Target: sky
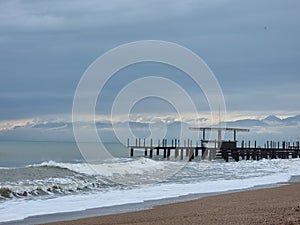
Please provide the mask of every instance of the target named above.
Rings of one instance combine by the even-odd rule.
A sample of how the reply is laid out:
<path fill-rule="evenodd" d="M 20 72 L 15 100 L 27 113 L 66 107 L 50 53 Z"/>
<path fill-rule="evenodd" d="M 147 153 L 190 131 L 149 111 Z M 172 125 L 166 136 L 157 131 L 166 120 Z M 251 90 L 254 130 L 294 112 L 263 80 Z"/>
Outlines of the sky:
<path fill-rule="evenodd" d="M 174 42 L 189 49 L 201 57 L 214 73 L 223 91 L 227 110 L 230 119 L 261 117 L 273 114 L 283 117 L 300 114 L 299 98 L 300 94 L 300 25 L 300 4 L 298 0 L 250 1 L 228 0 L 190 0 L 182 1 L 178 0 L 166 1 L 117 0 L 103 1 L 90 0 L 84 1 L 77 0 L 73 1 L 60 0 L 44 1 L 0 0 L 0 119 L 2 126 L 21 125 L 34 121 L 51 120 L 58 118 L 71 118 L 73 97 L 79 81 L 90 64 L 96 59 L 110 49 L 129 42 L 144 40 L 160 40 Z M 142 76 L 153 74 L 171 79 L 181 85 L 195 100 L 198 110 L 207 114 L 207 103 L 203 94 L 181 71 L 162 65 L 146 63 L 127 68 L 119 72 L 107 83 L 103 92 L 99 98 L 101 102 L 97 112 L 102 115 L 102 120 L 108 120 L 113 100 L 126 84 Z M 157 113 L 153 108 L 153 102 L 149 104 L 141 102 L 133 111 L 151 114 L 174 111 L 168 104 L 157 101 L 160 107 Z"/>

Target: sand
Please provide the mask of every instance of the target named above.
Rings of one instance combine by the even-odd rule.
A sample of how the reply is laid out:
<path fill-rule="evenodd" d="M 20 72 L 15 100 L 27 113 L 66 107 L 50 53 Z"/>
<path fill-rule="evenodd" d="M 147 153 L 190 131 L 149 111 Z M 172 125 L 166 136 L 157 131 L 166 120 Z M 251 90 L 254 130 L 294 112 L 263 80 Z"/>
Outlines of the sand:
<path fill-rule="evenodd" d="M 177 225 L 184 224 L 188 225 L 211 224 L 223 224 L 239 225 L 246 224 L 253 225 L 270 224 L 300 225 L 300 183 L 294 183 L 280 187 L 247 191 L 220 195 L 202 198 L 202 199 L 153 207 L 153 209 L 128 213 L 104 216 L 61 222 L 49 223 L 52 225 L 81 225 L 120 224 L 124 225 L 128 224 L 143 225 Z"/>

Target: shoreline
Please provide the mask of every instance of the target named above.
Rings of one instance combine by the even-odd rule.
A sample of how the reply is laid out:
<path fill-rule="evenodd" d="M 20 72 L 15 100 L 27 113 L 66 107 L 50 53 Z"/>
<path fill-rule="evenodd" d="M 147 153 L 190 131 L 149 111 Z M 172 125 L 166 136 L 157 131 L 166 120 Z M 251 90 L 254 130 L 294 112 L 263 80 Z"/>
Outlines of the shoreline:
<path fill-rule="evenodd" d="M 204 197 L 200 199 L 174 203 L 165 205 L 156 206 L 151 209 L 119 214 L 93 217 L 83 219 L 50 223 L 46 225 L 88 225 L 95 224 L 99 225 L 103 224 L 107 225 L 112 224 L 131 224 L 152 225 L 156 224 L 160 225 L 183 224 L 213 224 L 217 225 L 230 224 L 236 225 L 245 224 L 274 224 L 295 225 L 300 224 L 300 182 L 293 182 L 283 186 L 230 193 L 213 196 Z"/>
<path fill-rule="evenodd" d="M 202 194 L 191 194 L 182 196 L 146 201 L 138 203 L 134 203 L 104 207 L 88 209 L 81 211 L 40 215 L 29 217 L 22 220 L 4 222 L 0 222 L 0 225 L 8 225 L 12 224 L 16 225 L 39 224 L 51 223 L 59 222 L 59 224 L 63 224 L 68 221 L 77 221 L 82 219 L 84 220 L 94 218 L 116 215 L 124 215 L 130 213 L 146 212 L 154 209 L 161 206 L 169 206 L 175 204 L 186 203 L 194 201 L 200 201 L 203 199 L 211 197 L 223 196 L 224 195 L 241 193 L 258 190 L 267 190 L 288 185 L 299 184 L 299 197 L 300 195 L 300 176 L 293 176 L 288 182 L 271 184 L 268 185 L 256 186 L 250 188 L 234 190 L 227 191 L 221 192 L 217 192 Z"/>

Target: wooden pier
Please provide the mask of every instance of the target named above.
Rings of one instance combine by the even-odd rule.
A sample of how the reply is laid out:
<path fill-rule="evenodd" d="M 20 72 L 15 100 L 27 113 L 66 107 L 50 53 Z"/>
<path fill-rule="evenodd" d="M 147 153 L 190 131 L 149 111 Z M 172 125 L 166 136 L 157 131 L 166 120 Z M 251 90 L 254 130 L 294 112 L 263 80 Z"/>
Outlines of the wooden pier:
<path fill-rule="evenodd" d="M 163 158 L 169 160 L 182 160 L 191 161 L 196 159 L 201 160 L 223 159 L 227 162 L 232 158 L 234 161 L 247 160 L 274 159 L 281 158 L 279 159 L 300 158 L 300 142 L 288 142 L 284 141 L 280 142 L 276 141 L 266 141 L 263 147 L 261 146 L 257 146 L 257 142 L 241 141 L 238 146 L 238 142 L 236 139 L 236 132 L 248 132 L 248 129 L 228 128 L 199 128 L 203 133 L 203 138 L 199 141 L 193 142 L 191 139 L 185 140 L 174 139 L 170 140 L 164 139 L 158 140 L 154 143 L 153 139 L 148 140 L 144 139 L 135 139 L 135 143 L 131 143 L 129 139 L 127 144 L 130 151 L 130 156 L 133 157 L 136 150 L 143 151 L 143 156 L 151 158 L 155 157 L 158 158 Z M 209 129 L 218 131 L 218 140 L 205 140 L 205 131 L 209 130 Z M 229 140 L 227 141 L 221 140 L 221 132 L 225 130 L 230 130 L 234 132 L 234 140 Z"/>

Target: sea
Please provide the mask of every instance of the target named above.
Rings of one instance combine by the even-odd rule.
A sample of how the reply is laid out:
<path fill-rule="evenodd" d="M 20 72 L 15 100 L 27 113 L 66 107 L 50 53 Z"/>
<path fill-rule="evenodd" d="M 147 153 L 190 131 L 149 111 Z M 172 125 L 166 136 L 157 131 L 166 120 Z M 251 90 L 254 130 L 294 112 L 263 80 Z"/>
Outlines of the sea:
<path fill-rule="evenodd" d="M 210 161 L 204 160 L 196 160 L 191 162 L 168 160 L 158 157 L 151 159 L 143 156 L 143 152 L 137 152 L 135 157 L 130 158 L 128 148 L 120 143 L 103 143 L 113 157 L 100 163 L 93 165 L 86 162 L 75 143 L 71 142 L 40 142 L 20 141 L 16 142 L 2 141 L 0 145 L 0 224 L 29 224 L 34 223 L 29 218 L 40 218 L 39 222 L 43 222 L 43 218 L 52 218 L 40 216 L 45 215 L 65 215 L 93 209 L 98 209 L 97 214 L 108 207 L 115 209 L 109 212 L 118 212 L 118 206 L 132 206 L 132 204 L 139 204 L 133 210 L 141 209 L 148 202 L 166 199 L 175 199 L 184 196 L 201 195 L 246 189 L 257 187 L 287 183 L 292 177 L 300 175 L 300 159 L 278 159 L 254 161 L 225 162 L 220 159 Z"/>

